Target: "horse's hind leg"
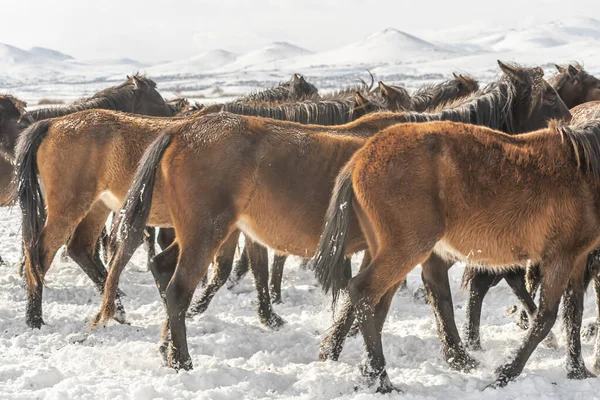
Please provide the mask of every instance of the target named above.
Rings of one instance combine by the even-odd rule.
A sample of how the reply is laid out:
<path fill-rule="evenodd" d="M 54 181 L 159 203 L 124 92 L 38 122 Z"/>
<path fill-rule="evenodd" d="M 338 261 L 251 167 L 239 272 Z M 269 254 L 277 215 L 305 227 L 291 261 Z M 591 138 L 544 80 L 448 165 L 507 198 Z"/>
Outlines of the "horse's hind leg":
<path fill-rule="evenodd" d="M 581 345 L 580 334 L 583 312 L 584 290 L 574 292 L 571 285 L 569 285 L 564 295 L 563 315 L 564 327 L 567 338 L 567 361 L 566 365 L 567 371 L 567 375 L 569 379 L 583 379 L 595 377 L 586 367 L 581 354 Z M 587 287 L 588 282 L 586 282 L 584 287 Z"/>
<path fill-rule="evenodd" d="M 177 243 L 173 242 L 173 243 L 153 258 L 150 263 L 150 271 L 151 271 L 161 298 L 165 307 L 165 311 L 167 310 L 165 290 L 174 273 L 176 267 L 179 254 L 179 248 Z M 170 342 L 170 334 L 168 313 L 161 332 L 161 344 L 159 350 L 159 352 L 163 358 L 164 365 L 168 365 L 168 349 Z"/>
<path fill-rule="evenodd" d="M 165 294 L 171 337 L 171 345 L 168 360 L 169 366 L 176 369 L 192 369 L 192 363 L 189 353 L 187 343 L 185 320 L 186 313 L 196 288 L 206 273 L 214 256 L 232 231 L 233 217 L 228 211 L 216 212 L 211 213 L 209 217 L 198 220 L 194 215 L 189 215 L 183 208 L 178 207 L 173 215 L 173 221 L 176 231 L 179 248 L 179 257 L 175 271 L 166 289 Z M 197 209 L 204 213 L 212 209 L 200 203 Z M 220 222 L 217 227 L 215 221 Z M 184 208 L 189 205 L 183 204 Z"/>
<path fill-rule="evenodd" d="M 444 357 L 451 367 L 458 370 L 468 371 L 477 366 L 478 362 L 466 352 L 461 342 L 458 330 L 455 322 L 453 305 L 448 276 L 448 269 L 452 266 L 433 252 L 428 259 L 422 265 L 422 278 L 429 297 L 429 303 L 432 307 L 436 318 L 437 327 L 439 336 L 442 343 Z"/>
<path fill-rule="evenodd" d="M 281 290 L 281 286 L 283 275 L 283 271 L 287 256 L 275 254 L 273 260 L 271 268 L 270 287 L 270 293 L 272 300 L 273 304 L 278 304 L 282 303 Z"/>
<path fill-rule="evenodd" d="M 111 211 L 102 202 L 98 201 L 94 205 L 90 211 L 86 216 L 78 225 L 71 237 L 67 245 L 67 250 L 69 255 L 82 269 L 95 285 L 99 292 L 102 293 L 107 276 L 107 271 L 99 255 L 99 245 L 101 236 L 104 229 L 106 220 Z M 114 318 L 117 322 L 125 323 L 125 312 L 121 300 L 122 291 L 117 292 L 116 307 L 117 312 Z"/>
<path fill-rule="evenodd" d="M 329 359 L 337 361 L 342 350 L 344 342 L 350 331 L 356 327 L 358 330 L 358 324 L 354 325 L 355 319 L 354 311 L 351 300 L 348 296 L 344 302 L 343 307 L 335 321 L 326 338 L 322 340 L 319 346 L 319 360 L 324 361 Z M 362 262 L 359 271 L 364 270 L 371 262 L 370 252 L 367 250 L 364 254 Z M 344 258 L 345 267 L 350 269 L 349 276 L 351 276 L 351 263 L 350 258 Z"/>
<path fill-rule="evenodd" d="M 239 231 L 234 231 L 220 249 L 215 258 L 213 265 L 213 273 L 211 281 L 205 287 L 200 298 L 190 309 L 189 316 L 191 316 L 205 312 L 213 298 L 218 291 L 227 281 L 231 273 L 235 251 L 239 238 Z"/>
<path fill-rule="evenodd" d="M 504 386 L 520 374 L 530 356 L 537 346 L 546 336 L 550 331 L 555 322 L 558 312 L 560 299 L 566 288 L 568 281 L 568 277 L 573 268 L 573 261 L 556 256 L 551 257 L 547 257 L 543 265 L 548 272 L 544 272 L 541 287 L 539 308 L 533 319 L 532 324 L 523 342 L 512 361 L 497 370 L 498 375 L 493 387 Z M 582 269 L 585 260 L 580 260 Z M 574 265 L 578 267 L 577 261 Z"/>
<path fill-rule="evenodd" d="M 59 248 L 67 241 L 71 233 L 78 224 L 84 213 L 74 208 L 69 209 L 68 207 L 58 212 L 49 208 L 47 221 L 41 233 L 38 243 L 32 248 L 32 252 L 38 251 L 40 263 L 38 277 L 36 281 L 35 276 L 29 273 L 33 268 L 31 265 L 27 265 L 27 272 L 26 277 L 28 293 L 26 315 L 27 325 L 33 328 L 40 328 L 43 323 L 42 314 L 42 305 L 43 285 L 38 283 L 43 281 Z M 27 256 L 27 263 L 31 264 L 31 260 Z"/>
<path fill-rule="evenodd" d="M 284 324 L 284 320 L 273 311 L 271 301 L 269 294 L 268 279 L 268 252 L 266 248 L 253 241 L 251 245 L 249 242 L 246 248 L 248 252 L 250 267 L 254 276 L 256 290 L 258 295 L 259 305 L 258 313 L 260 321 L 265 325 L 275 329 L 280 327 Z"/>
<path fill-rule="evenodd" d="M 230 288 L 238 284 L 248 272 L 250 267 L 249 264 L 248 252 L 247 248 L 250 239 L 246 238 L 246 243 L 240 254 L 240 258 L 238 260 L 235 264 L 235 268 L 234 268 L 232 276 L 230 279 L 230 284 L 231 282 Z"/>
<path fill-rule="evenodd" d="M 390 302 L 395 290 L 406 276 L 409 271 L 421 261 L 407 256 L 415 252 L 396 245 L 394 249 L 381 249 L 368 267 L 351 280 L 348 287 L 348 293 L 354 307 L 354 311 L 367 349 L 367 363 L 362 370 L 363 374 L 372 381 L 379 379 L 378 392 L 386 393 L 395 389 L 391 383 L 386 371 L 381 338 L 381 329 Z M 383 300 L 380 308 L 378 304 Z"/>
<path fill-rule="evenodd" d="M 466 267 L 464 274 L 473 274 L 468 280 L 470 281 L 469 288 L 469 298 L 467 308 L 466 347 L 475 350 L 481 350 L 480 333 L 480 329 L 481 313 L 483 300 L 489 290 L 497 279 L 497 275 L 483 271 L 478 271 L 470 267 Z"/>
<path fill-rule="evenodd" d="M 147 252 L 147 268 L 149 271 L 151 259 L 156 256 L 156 250 L 155 246 L 156 242 L 156 228 L 148 226 L 144 229 L 143 238 L 143 243 L 144 247 Z"/>
<path fill-rule="evenodd" d="M 532 319 L 536 311 L 537 313 L 537 306 L 534 301 L 532 296 L 527 289 L 527 285 L 525 277 L 526 273 L 523 269 L 516 269 L 505 274 L 505 279 L 520 302 L 522 310 L 520 314 L 517 318 L 517 325 L 525 330 L 528 328 L 528 321 Z M 543 341 L 543 344 L 550 348 L 557 348 L 558 346 L 557 340 L 552 331 L 551 330 Z M 539 275 L 537 278 L 538 283 L 535 286 L 534 290 L 537 291 L 537 286 L 539 286 Z M 523 317 L 524 314 L 527 317 Z"/>

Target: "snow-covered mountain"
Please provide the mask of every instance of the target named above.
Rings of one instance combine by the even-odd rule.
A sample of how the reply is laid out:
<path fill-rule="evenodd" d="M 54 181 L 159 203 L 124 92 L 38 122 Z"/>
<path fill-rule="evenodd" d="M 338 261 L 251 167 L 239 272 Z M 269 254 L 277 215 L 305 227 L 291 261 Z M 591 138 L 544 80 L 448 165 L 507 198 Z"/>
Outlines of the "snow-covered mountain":
<path fill-rule="evenodd" d="M 244 76 L 243 80 L 256 82 L 287 76 L 293 71 L 315 76 L 339 76 L 353 74 L 366 68 L 383 75 L 430 73 L 447 74 L 449 70 L 460 70 L 477 74 L 497 70 L 495 60 L 500 59 L 531 64 L 551 65 L 556 62 L 584 61 L 593 72 L 595 64 L 600 66 L 600 21 L 586 16 L 547 22 L 523 22 L 519 29 L 505 30 L 475 22 L 471 25 L 464 25 L 448 30 L 425 30 L 417 36 L 392 27 L 373 33 L 360 40 L 341 47 L 315 53 L 289 42 L 274 42 L 264 47 L 241 54 L 235 54 L 223 49 L 206 52 L 187 59 L 149 65 L 128 59 L 98 60 L 79 60 L 55 50 L 36 47 L 26 50 L 0 43 L 0 87 L 13 88 L 32 83 L 73 83 L 113 81 L 136 71 L 144 72 L 159 80 L 175 82 L 181 87 L 191 87 L 180 80 L 196 80 L 210 77 L 215 83 L 235 81 Z"/>
<path fill-rule="evenodd" d="M 253 69 L 279 69 L 282 65 L 282 61 L 312 54 L 312 52 L 308 50 L 287 42 L 274 42 L 257 50 L 251 51 L 239 57 L 233 62 L 219 69 L 224 72 Z"/>
<path fill-rule="evenodd" d="M 446 58 L 454 55 L 454 51 L 442 47 L 396 29 L 389 28 L 382 31 L 374 33 L 359 41 L 340 48 L 290 60 L 283 65 L 296 68 L 308 68 L 321 66 L 376 65 L 384 63 L 408 63 L 426 60 L 434 58 Z"/>
<path fill-rule="evenodd" d="M 189 59 L 156 65 L 146 70 L 149 75 L 159 77 L 167 75 L 173 75 L 175 71 L 178 76 L 185 76 L 202 74 L 214 70 L 232 63 L 237 59 L 237 55 L 222 49 L 218 49 L 204 53 Z"/>

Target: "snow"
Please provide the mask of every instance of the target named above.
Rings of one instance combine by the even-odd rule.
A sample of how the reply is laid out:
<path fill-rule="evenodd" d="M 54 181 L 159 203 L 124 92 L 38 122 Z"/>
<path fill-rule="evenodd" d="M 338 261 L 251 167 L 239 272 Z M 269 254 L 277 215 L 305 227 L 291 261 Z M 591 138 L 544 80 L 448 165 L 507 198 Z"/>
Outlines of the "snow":
<path fill-rule="evenodd" d="M 362 337 L 348 338 L 339 362 L 317 362 L 318 345 L 332 322 L 330 297 L 321 293 L 311 272 L 300 269 L 298 259 L 289 259 L 284 275 L 282 304 L 273 307 L 286 321 L 286 325 L 276 332 L 260 325 L 256 312 L 256 294 L 249 276 L 232 290 L 224 288 L 217 294 L 205 314 L 187 321 L 189 345 L 195 369 L 178 373 L 161 365 L 157 349 L 164 314 L 161 301 L 150 273 L 145 270 L 145 252 L 139 249 L 121 277 L 121 287 L 126 294 L 124 304 L 130 325 L 109 324 L 107 328 L 90 331 L 89 320 L 100 307 L 101 299 L 90 281 L 73 261 L 63 262 L 57 257 L 47 277 L 47 286 L 44 290 L 44 317 L 47 324 L 40 330 L 30 330 L 25 323 L 25 293 L 15 265 L 19 257 L 19 215 L 16 209 L 0 209 L 1 256 L 11 264 L 0 269 L 0 399 L 60 399 L 71 398 L 94 399 L 297 399 L 368 399 L 383 398 L 362 383 L 358 367 L 363 358 Z M 383 335 L 388 371 L 391 378 L 404 392 L 386 398 L 433 399 L 478 399 L 482 397 L 519 399 L 542 398 L 597 398 L 600 380 L 568 381 L 564 367 L 565 337 L 557 325 L 553 331 L 558 334 L 560 346 L 557 350 L 540 347 L 535 351 L 521 376 L 504 389 L 480 391 L 493 380 L 494 369 L 507 360 L 525 335 L 503 311 L 516 301 L 508 286 L 503 283 L 491 290 L 485 301 L 482 316 L 482 343 L 484 351 L 472 353 L 482 365 L 470 373 L 451 371 L 443 358 L 433 316 L 428 305 L 414 299 L 412 293 L 399 293 L 395 296 Z M 466 294 L 459 289 L 463 268 L 458 264 L 450 272 L 456 315 L 460 327 L 465 321 Z M 408 275 L 409 291 L 422 286 L 418 267 Z M 593 320 L 594 298 L 590 295 L 586 299 L 585 324 Z M 591 367 L 592 343 L 583 342 L 583 352 L 587 365 Z M 361 259 L 358 255 L 352 260 L 355 271 Z"/>
<path fill-rule="evenodd" d="M 88 321 L 101 306 L 101 299 L 90 281 L 72 261 L 63 262 L 57 257 L 49 273 L 44 294 L 44 316 L 47 324 L 40 330 L 29 330 L 25 323 L 25 292 L 16 267 L 20 254 L 19 213 L 17 209 L 0 209 L 0 254 L 10 265 L 0 267 L 0 399 L 128 398 L 143 399 L 360 399 L 383 398 L 362 384 L 358 368 L 363 356 L 362 337 L 348 338 L 339 362 L 317 362 L 317 348 L 332 322 L 330 296 L 322 294 L 311 272 L 300 269 L 298 259 L 288 259 L 283 284 L 283 304 L 273 307 L 287 322 L 278 332 L 264 327 L 258 321 L 256 295 L 250 277 L 231 290 L 221 289 L 205 314 L 187 322 L 190 351 L 196 369 L 178 373 L 162 366 L 157 350 L 164 310 L 150 273 L 146 271 L 144 251 L 138 251 L 120 279 L 129 325 L 110 324 L 107 328 L 91 332 Z M 517 30 L 503 32 L 492 26 L 478 24 L 461 26 L 449 31 L 426 31 L 415 34 L 388 28 L 345 46 L 316 54 L 283 41 L 240 55 L 220 49 L 185 59 L 149 66 L 130 59 L 79 60 L 51 49 L 35 48 L 28 51 L 0 43 L 0 93 L 10 92 L 35 107 L 41 97 L 69 101 L 123 81 L 125 75 L 140 70 L 157 79 L 159 91 L 167 98 L 182 96 L 206 103 L 222 101 L 290 79 L 292 72 L 299 72 L 323 92 L 355 83 L 358 78 L 368 79 L 365 68 L 386 83 L 403 85 L 410 89 L 451 77 L 452 71 L 469 73 L 486 83 L 498 75 L 497 59 L 541 66 L 550 74 L 555 63 L 582 61 L 589 72 L 600 75 L 600 21 L 585 17 L 540 23 L 525 23 Z M 431 309 L 421 300 L 415 300 L 411 292 L 422 286 L 418 267 L 408 275 L 409 293 L 396 294 L 383 334 L 389 377 L 406 392 L 388 398 L 430 399 L 531 398 L 599 398 L 600 380 L 568 381 L 564 368 L 565 338 L 559 323 L 554 329 L 560 343 L 559 349 L 537 348 L 520 378 L 505 389 L 480 392 L 494 378 L 494 370 L 509 358 L 525 335 L 504 312 L 516 300 L 504 282 L 492 289 L 485 300 L 482 318 L 482 352 L 472 352 L 482 365 L 470 373 L 453 372 L 444 361 Z M 466 294 L 459 288 L 463 267 L 458 265 L 449 271 L 458 326 L 465 322 Z M 587 296 L 584 324 L 594 320 L 594 297 Z M 593 343 L 583 342 L 583 355 L 590 368 Z M 359 255 L 352 260 L 355 271 L 360 261 Z"/>

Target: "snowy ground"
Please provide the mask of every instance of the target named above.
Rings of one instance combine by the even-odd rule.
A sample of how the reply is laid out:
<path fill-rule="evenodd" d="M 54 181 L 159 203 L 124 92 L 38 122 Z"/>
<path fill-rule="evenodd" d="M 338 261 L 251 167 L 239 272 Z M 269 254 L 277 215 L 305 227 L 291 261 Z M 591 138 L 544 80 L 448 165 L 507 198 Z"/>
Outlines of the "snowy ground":
<path fill-rule="evenodd" d="M 260 325 L 256 313 L 255 291 L 249 276 L 234 290 L 222 289 L 204 315 L 188 321 L 188 337 L 195 370 L 177 373 L 162 366 L 157 350 L 163 311 L 150 273 L 145 271 L 145 254 L 140 250 L 122 276 L 122 288 L 127 295 L 124 302 L 131 325 L 112 325 L 94 332 L 90 331 L 88 319 L 99 309 L 100 298 L 90 281 L 74 263 L 56 260 L 47 277 L 47 287 L 44 292 L 44 316 L 47 324 L 40 331 L 26 328 L 24 289 L 15 265 L 19 257 L 19 216 L 17 210 L 0 209 L 0 253 L 10 265 L 0 267 L 0 399 L 61 399 L 74 398 L 97 399 L 359 399 L 382 398 L 365 386 L 354 387 L 361 381 L 357 366 L 363 356 L 362 337 L 348 339 L 340 362 L 316 362 L 318 345 L 332 321 L 330 298 L 320 292 L 311 273 L 300 269 L 297 260 L 288 261 L 283 286 L 283 304 L 274 308 L 288 323 L 278 331 L 272 331 Z M 485 351 L 473 353 L 482 366 L 468 374 L 450 370 L 441 355 L 433 316 L 428 306 L 413 299 L 412 291 L 420 286 L 420 273 L 417 268 L 409 276 L 409 292 L 396 295 L 384 332 L 384 348 L 391 380 L 405 391 L 388 397 L 415 399 L 546 398 L 600 399 L 600 380 L 568 381 L 563 366 L 565 341 L 559 326 L 555 328 L 561 347 L 557 350 L 542 348 L 536 350 L 521 377 L 505 389 L 480 391 L 493 380 L 493 372 L 515 349 L 524 335 L 503 312 L 515 301 L 506 284 L 494 288 L 486 299 L 482 319 L 482 338 Z M 462 267 L 456 266 L 450 271 L 458 323 L 464 324 L 466 295 L 459 289 Z M 585 323 L 593 321 L 593 298 L 590 294 L 586 300 Z M 587 363 L 591 365 L 592 343 L 584 343 L 583 350 Z"/>

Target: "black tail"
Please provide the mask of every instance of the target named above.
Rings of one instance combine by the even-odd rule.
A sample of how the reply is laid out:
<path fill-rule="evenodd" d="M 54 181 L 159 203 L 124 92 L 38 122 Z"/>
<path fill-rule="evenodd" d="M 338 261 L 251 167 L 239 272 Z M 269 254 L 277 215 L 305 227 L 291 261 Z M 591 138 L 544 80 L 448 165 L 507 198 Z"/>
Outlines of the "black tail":
<path fill-rule="evenodd" d="M 346 289 L 349 279 L 343 261 L 345 253 L 345 245 L 348 235 L 352 211 L 352 202 L 354 195 L 352 183 L 352 173 L 354 166 L 351 161 L 342 170 L 337 177 L 336 182 L 326 215 L 324 229 L 318 248 L 313 259 L 313 267 L 318 281 L 326 293 L 331 289 L 334 305 L 337 300 L 340 291 Z"/>
<path fill-rule="evenodd" d="M 163 132 L 147 149 L 141 159 L 129 190 L 121 209 L 113 220 L 107 251 L 109 255 L 111 267 L 105 284 L 103 304 L 100 312 L 96 317 L 93 324 L 105 323 L 115 315 L 115 300 L 118 289 L 119 278 L 125 266 L 141 242 L 150 212 L 156 172 L 165 151 L 171 142 L 172 134 L 168 132 Z"/>
<path fill-rule="evenodd" d="M 35 290 L 38 286 L 43 284 L 43 277 L 40 251 L 36 247 L 39 241 L 42 230 L 46 220 L 46 211 L 43 196 L 38 177 L 37 152 L 49 129 L 51 120 L 43 120 L 32 125 L 20 134 L 16 148 L 16 161 L 15 174 L 12 184 L 12 195 L 14 200 L 19 202 L 22 215 L 22 235 L 25 254 L 29 260 L 26 271 L 28 284 L 28 290 Z"/>

